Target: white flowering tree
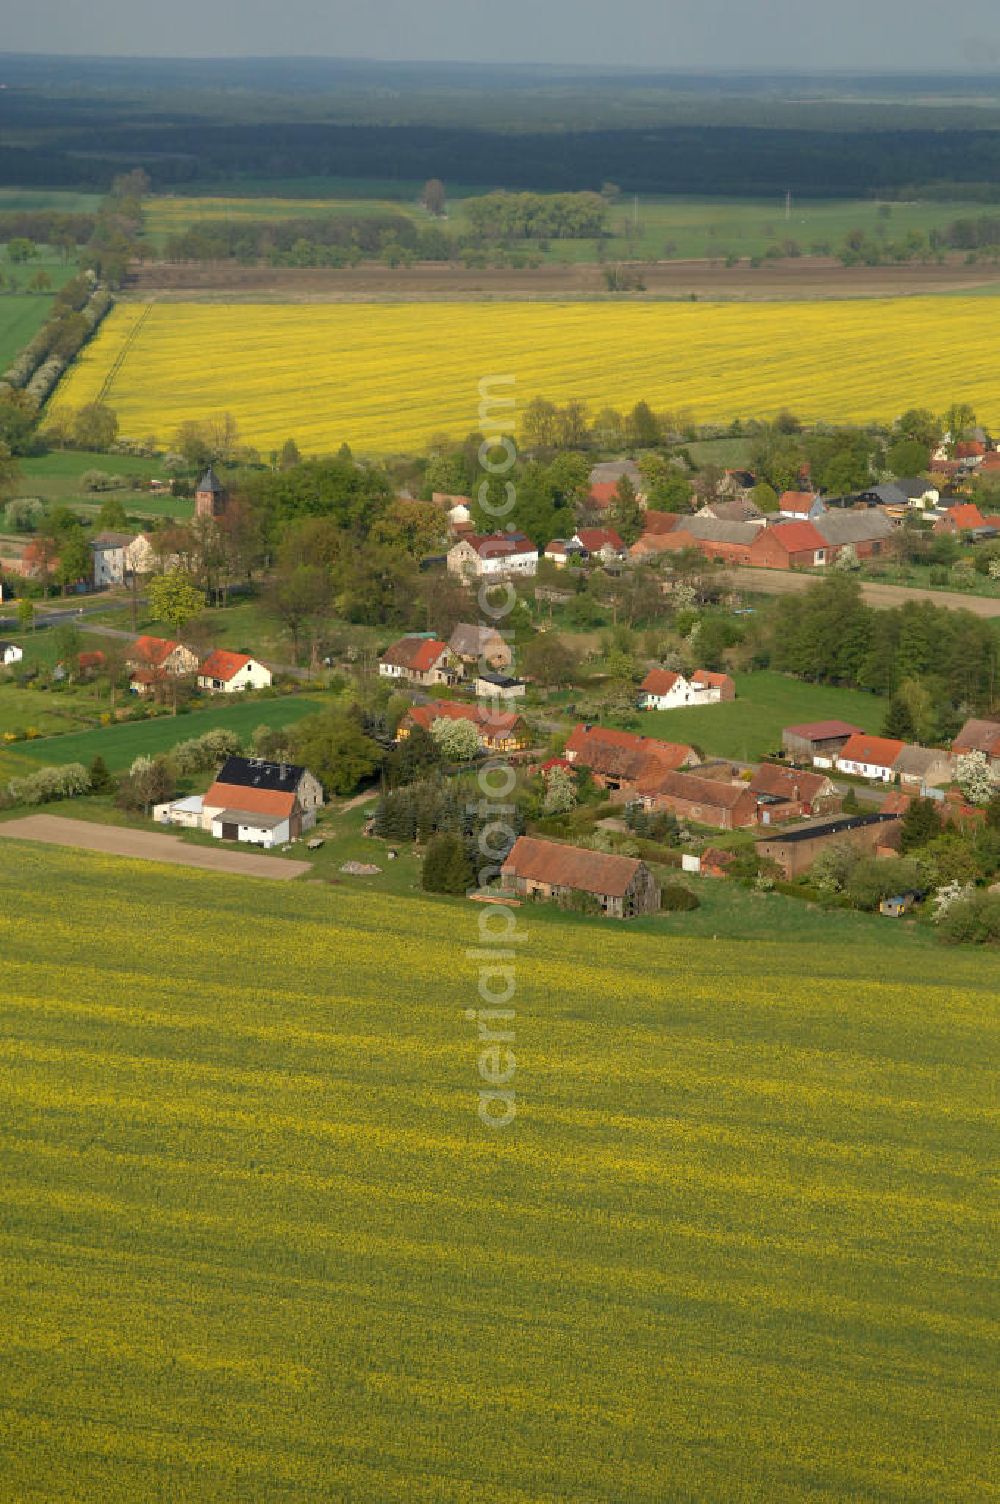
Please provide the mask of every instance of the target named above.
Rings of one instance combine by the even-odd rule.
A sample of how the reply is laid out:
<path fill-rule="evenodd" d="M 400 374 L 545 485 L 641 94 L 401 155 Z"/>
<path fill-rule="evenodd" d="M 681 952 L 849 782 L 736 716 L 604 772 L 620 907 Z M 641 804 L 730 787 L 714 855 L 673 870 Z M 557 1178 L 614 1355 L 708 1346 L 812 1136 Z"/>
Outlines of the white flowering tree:
<path fill-rule="evenodd" d="M 842 572 L 852 572 L 861 568 L 860 561 L 854 545 L 846 544 L 838 553 L 834 559 L 833 568 Z"/>
<path fill-rule="evenodd" d="M 543 810 L 546 815 L 567 813 L 574 808 L 577 802 L 577 792 L 575 780 L 571 772 L 565 768 L 556 765 L 548 772 L 543 803 Z"/>
<path fill-rule="evenodd" d="M 440 717 L 431 722 L 430 733 L 443 755 L 448 761 L 458 763 L 471 761 L 478 753 L 480 746 L 479 736 L 475 726 L 470 721 Z"/>
<path fill-rule="evenodd" d="M 986 754 L 977 749 L 958 756 L 956 765 L 955 780 L 963 794 L 971 805 L 987 805 L 1000 789 L 1000 783 L 992 771 Z"/>

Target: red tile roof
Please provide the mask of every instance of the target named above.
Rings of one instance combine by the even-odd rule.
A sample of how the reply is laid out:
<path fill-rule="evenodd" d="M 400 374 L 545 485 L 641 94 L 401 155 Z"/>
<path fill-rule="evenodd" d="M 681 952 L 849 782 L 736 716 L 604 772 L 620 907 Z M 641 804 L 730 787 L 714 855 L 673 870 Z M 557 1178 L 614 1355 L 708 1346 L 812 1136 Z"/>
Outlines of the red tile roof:
<path fill-rule="evenodd" d="M 463 541 L 471 545 L 479 557 L 492 558 L 514 554 L 537 552 L 534 543 L 522 533 L 496 533 L 485 535 L 470 533 L 466 534 Z"/>
<path fill-rule="evenodd" d="M 502 874 L 538 882 L 551 886 L 615 897 L 623 897 L 642 865 L 639 859 L 607 854 L 527 836 L 519 836 L 502 867 Z"/>
<path fill-rule="evenodd" d="M 804 520 L 794 520 L 778 524 L 760 533 L 761 537 L 767 536 L 778 541 L 789 554 L 799 552 L 809 552 L 826 549 L 827 542 L 819 531 L 811 522 Z"/>
<path fill-rule="evenodd" d="M 86 651 L 78 653 L 77 661 L 79 669 L 97 668 L 103 665 L 106 660 L 106 656 L 104 652 L 100 650 Z"/>
<path fill-rule="evenodd" d="M 608 545 L 617 551 L 624 550 L 624 545 L 619 535 L 614 529 L 606 528 L 584 528 L 578 530 L 576 535 L 585 549 L 592 553 L 598 551 Z"/>
<path fill-rule="evenodd" d="M 442 655 L 449 652 L 448 645 L 442 641 L 418 637 L 409 636 L 401 639 L 391 645 L 382 656 L 381 662 L 417 672 L 425 672 L 431 669 Z"/>
<path fill-rule="evenodd" d="M 294 791 L 286 792 L 253 787 L 245 785 L 228 784 L 216 781 L 210 787 L 204 796 L 203 807 L 240 810 L 258 814 L 284 817 L 292 813 L 298 797 Z"/>
<path fill-rule="evenodd" d="M 648 797 L 664 795 L 715 808 L 732 809 L 745 799 L 750 791 L 745 783 L 733 784 L 680 771 L 657 771 L 639 780 L 638 789 L 641 794 Z"/>
<path fill-rule="evenodd" d="M 433 701 L 423 705 L 415 705 L 407 712 L 406 719 L 428 730 L 436 719 L 466 720 L 475 725 L 486 740 L 504 740 L 524 726 L 521 716 L 514 712 L 495 712 L 478 705 L 464 705 L 449 701 Z"/>
<path fill-rule="evenodd" d="M 955 505 L 949 508 L 946 515 L 948 521 L 960 530 L 971 530 L 985 525 L 985 520 L 978 506 L 972 503 L 965 503 Z"/>
<path fill-rule="evenodd" d="M 748 786 L 754 793 L 771 795 L 780 798 L 810 803 L 823 792 L 832 786 L 826 774 L 790 768 L 770 763 L 761 763 L 755 772 Z"/>
<path fill-rule="evenodd" d="M 784 728 L 785 732 L 813 741 L 823 741 L 841 736 L 850 737 L 860 733 L 860 727 L 835 719 L 831 719 L 809 723 L 802 723 Z"/>
<path fill-rule="evenodd" d="M 996 451 L 991 451 L 986 456 L 980 469 L 984 471 L 1000 470 L 1000 452 Z"/>
<path fill-rule="evenodd" d="M 850 761 L 888 768 L 893 766 L 906 744 L 901 740 L 870 735 L 862 732 L 858 732 L 850 737 L 838 754 L 839 761 Z"/>
<path fill-rule="evenodd" d="M 715 687 L 724 688 L 734 683 L 728 674 L 699 669 L 691 675 L 691 682 Z"/>
<path fill-rule="evenodd" d="M 662 669 L 655 668 L 650 670 L 640 684 L 640 689 L 652 695 L 658 696 L 667 695 L 681 677 L 678 673 Z"/>
<path fill-rule="evenodd" d="M 130 658 L 148 667 L 159 667 L 180 644 L 175 641 L 145 635 L 137 637 L 131 648 Z"/>
<path fill-rule="evenodd" d="M 651 509 L 647 508 L 643 515 L 644 533 L 660 534 L 672 532 L 678 525 L 680 519 L 679 514 Z"/>
<path fill-rule="evenodd" d="M 954 447 L 955 458 L 962 459 L 974 458 L 986 455 L 986 446 L 982 441 L 976 440 L 957 442 Z"/>
<path fill-rule="evenodd" d="M 215 648 L 203 662 L 199 670 L 201 676 L 228 682 L 253 661 L 248 655 Z"/>
<path fill-rule="evenodd" d="M 633 781 L 657 771 L 666 771 L 696 760 L 694 749 L 687 744 L 678 744 L 603 727 L 578 724 L 567 739 L 566 752 L 578 765 L 588 767 L 602 775 Z"/>
<path fill-rule="evenodd" d="M 782 493 L 779 499 L 779 506 L 782 511 L 799 512 L 808 512 L 814 504 L 817 498 L 813 492 L 793 491 L 789 490 Z"/>
<path fill-rule="evenodd" d="M 589 494 L 589 501 L 592 506 L 599 508 L 605 508 L 609 506 L 616 500 L 617 482 L 600 482 L 592 485 Z"/>

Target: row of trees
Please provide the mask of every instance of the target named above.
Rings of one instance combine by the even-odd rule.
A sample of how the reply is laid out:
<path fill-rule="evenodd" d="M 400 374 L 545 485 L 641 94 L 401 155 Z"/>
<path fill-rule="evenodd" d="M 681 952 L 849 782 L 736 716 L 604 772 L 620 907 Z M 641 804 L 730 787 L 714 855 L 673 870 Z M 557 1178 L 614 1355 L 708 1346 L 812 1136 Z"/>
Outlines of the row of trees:
<path fill-rule="evenodd" d="M 911 712 L 922 741 L 933 741 L 953 735 L 967 708 L 986 708 L 995 704 L 1000 684 L 1000 644 L 991 623 L 968 612 L 951 610 L 928 602 L 909 602 L 898 608 L 877 610 L 864 604 L 858 583 L 846 575 L 829 576 L 801 595 L 783 598 L 776 604 L 768 637 L 771 666 L 810 681 L 849 685 L 887 696 L 907 692 L 912 697 Z"/>

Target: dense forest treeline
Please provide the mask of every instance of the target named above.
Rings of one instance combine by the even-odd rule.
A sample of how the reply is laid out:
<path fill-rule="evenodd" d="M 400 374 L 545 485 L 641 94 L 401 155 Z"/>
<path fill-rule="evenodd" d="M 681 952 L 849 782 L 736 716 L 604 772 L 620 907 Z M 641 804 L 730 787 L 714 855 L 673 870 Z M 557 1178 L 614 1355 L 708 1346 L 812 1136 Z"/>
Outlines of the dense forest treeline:
<path fill-rule="evenodd" d="M 7 144 L 0 148 L 0 184 L 60 187 L 106 187 L 124 160 L 147 169 L 155 187 L 205 184 L 242 177 L 325 177 L 420 181 L 436 176 L 449 182 L 503 186 L 512 190 L 595 191 L 608 179 L 630 192 L 736 195 L 783 195 L 789 188 L 799 197 L 870 196 L 928 182 L 955 184 L 958 198 L 965 183 L 980 186 L 1000 179 L 1000 132 L 985 130 L 815 130 L 693 126 L 647 130 L 556 131 L 525 133 L 470 128 L 357 126 L 279 120 L 242 124 L 137 117 L 125 122 L 112 113 L 45 133 L 46 141 L 31 144 L 16 103 L 2 95 L 0 126 Z"/>

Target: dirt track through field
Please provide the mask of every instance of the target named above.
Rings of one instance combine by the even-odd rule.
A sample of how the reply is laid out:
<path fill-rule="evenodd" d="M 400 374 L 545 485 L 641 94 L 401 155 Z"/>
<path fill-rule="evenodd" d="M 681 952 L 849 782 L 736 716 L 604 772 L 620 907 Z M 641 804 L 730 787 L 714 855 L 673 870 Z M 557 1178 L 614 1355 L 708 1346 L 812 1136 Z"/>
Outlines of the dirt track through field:
<path fill-rule="evenodd" d="M 1000 599 L 971 595 L 959 592 L 895 585 L 866 581 L 861 584 L 862 598 L 871 606 L 885 609 L 902 606 L 909 601 L 929 602 L 948 609 L 963 610 L 984 618 L 1000 618 Z M 736 588 L 752 592 L 779 595 L 802 593 L 817 581 L 817 575 L 752 568 L 735 567 L 728 570 L 728 577 Z"/>
<path fill-rule="evenodd" d="M 276 268 L 217 262 L 155 262 L 133 265 L 124 295 L 161 301 L 260 302 L 470 301 L 496 299 L 623 299 L 608 292 L 604 268 L 596 263 L 548 265 L 527 269 L 481 269 L 433 262 L 393 268 L 367 263 L 351 268 Z M 997 267 L 967 264 L 958 256 L 941 263 L 872 267 L 845 267 L 834 258 L 805 257 L 796 260 L 767 262 L 753 269 L 746 261 L 733 268 L 710 260 L 667 261 L 636 266 L 645 290 L 627 295 L 627 300 L 700 298 L 740 301 L 895 297 L 995 289 L 1000 279 Z"/>
<path fill-rule="evenodd" d="M 115 856 L 189 866 L 214 872 L 287 881 L 311 870 L 311 863 L 222 849 L 216 850 L 188 844 L 175 834 L 149 832 L 95 824 L 75 819 L 39 814 L 0 824 L 0 839 L 28 840 L 77 848 Z"/>

